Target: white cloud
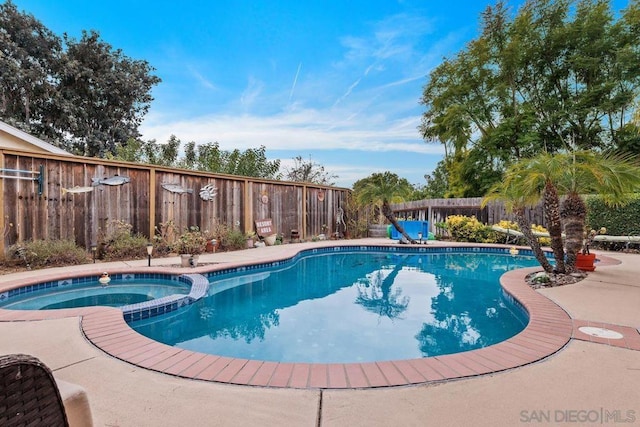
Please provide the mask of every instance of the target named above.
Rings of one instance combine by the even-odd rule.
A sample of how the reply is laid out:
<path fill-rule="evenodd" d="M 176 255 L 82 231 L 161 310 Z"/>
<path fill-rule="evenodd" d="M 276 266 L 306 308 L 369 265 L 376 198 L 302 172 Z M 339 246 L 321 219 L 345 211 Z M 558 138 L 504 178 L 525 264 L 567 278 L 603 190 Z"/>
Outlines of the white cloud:
<path fill-rule="evenodd" d="M 405 61 L 414 56 L 421 56 L 422 52 L 417 48 L 426 35 L 433 30 L 432 21 L 424 17 L 399 14 L 388 17 L 374 24 L 370 34 L 358 37 L 348 36 L 341 38 L 341 43 L 347 50 L 344 56 L 344 60 L 338 64 L 345 66 L 351 63 L 363 61 L 377 63 L 392 59 L 396 61 Z"/>
<path fill-rule="evenodd" d="M 325 168 L 326 172 L 337 177 L 332 180 L 336 186 L 341 187 L 351 188 L 356 181 L 370 176 L 375 173 L 383 173 L 390 170 L 389 167 L 371 163 L 357 166 L 338 163 L 327 162 L 322 164 Z M 409 179 L 411 184 L 425 184 L 424 175 L 432 171 L 422 166 L 418 167 L 404 168 L 400 171 L 393 172 L 402 177 L 410 175 L 419 177 L 419 179 Z M 281 165 L 290 164 L 281 159 Z"/>
<path fill-rule="evenodd" d="M 350 188 L 357 181 L 367 177 L 376 172 L 383 172 L 377 165 L 356 167 L 348 166 L 327 164 L 329 165 L 324 165 L 326 170 L 330 173 L 339 177 L 334 180 L 336 186 Z"/>
<path fill-rule="evenodd" d="M 270 150 L 296 150 L 302 153 L 306 150 L 328 150 L 385 151 L 402 151 L 418 153 L 440 153 L 435 145 L 424 143 L 418 134 L 419 116 L 407 117 L 388 122 L 383 116 L 374 117 L 370 116 L 350 121 L 341 121 L 342 112 L 320 111 L 307 109 L 286 112 L 266 117 L 247 114 L 237 115 L 215 115 L 171 122 L 150 115 L 141 128 L 145 140 L 154 139 L 161 143 L 167 141 L 170 135 L 175 135 L 183 141 L 194 141 L 198 143 L 219 142 L 222 149 L 246 149 L 264 145 Z"/>
<path fill-rule="evenodd" d="M 141 127 L 143 139 L 165 142 L 174 134 L 184 142 L 204 143 L 217 141 L 224 150 L 253 148 L 264 145 L 268 156 L 280 159 L 284 168 L 292 152 L 303 156 L 310 151 L 337 152 L 326 155 L 323 165 L 329 173 L 340 176 L 335 183 L 346 186 L 375 172 L 394 170 L 401 176 L 411 172 L 414 176 L 410 181 L 419 181 L 425 172 L 425 157 L 430 159 L 443 156 L 442 145 L 424 143 L 418 131 L 423 108 L 419 104 L 422 87 L 431 68 L 438 64 L 450 46 L 456 42 L 459 35 L 453 33 L 441 40 L 426 40 L 432 29 L 431 21 L 423 17 L 396 15 L 372 25 L 369 34 L 341 37 L 340 42 L 344 49 L 341 56 L 330 63 L 316 63 L 306 60 L 303 73 L 300 61 L 292 79 L 273 80 L 272 71 L 254 70 L 246 72 L 249 77 L 241 95 L 237 91 L 234 99 L 227 99 L 219 104 L 208 103 L 209 112 L 180 119 L 178 115 L 161 115 L 150 111 Z M 404 157 L 402 162 L 390 163 L 390 157 Z M 326 158 L 352 163 L 347 165 L 334 163 Z M 369 163 L 355 167 L 355 163 Z"/>

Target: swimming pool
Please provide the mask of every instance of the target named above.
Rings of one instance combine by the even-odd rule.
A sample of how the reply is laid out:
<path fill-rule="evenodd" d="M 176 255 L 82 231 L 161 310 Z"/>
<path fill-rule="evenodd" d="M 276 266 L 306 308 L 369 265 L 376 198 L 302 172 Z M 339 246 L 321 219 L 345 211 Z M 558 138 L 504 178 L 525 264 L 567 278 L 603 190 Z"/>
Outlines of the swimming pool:
<path fill-rule="evenodd" d="M 185 295 L 189 293 L 191 288 L 190 283 L 167 275 L 162 278 L 148 278 L 143 275 L 116 275 L 106 287 L 100 284 L 97 276 L 49 282 L 17 289 L 0 294 L 0 308 L 16 310 L 45 310 L 97 306 L 119 307 L 138 304 L 168 297 L 172 295 Z"/>
<path fill-rule="evenodd" d="M 343 363 L 416 358 L 454 353 L 485 347 L 512 337 L 526 326 L 528 319 L 523 309 L 506 296 L 499 285 L 499 276 L 512 269 L 537 265 L 536 260 L 529 256 L 511 256 L 503 249 L 490 253 L 483 252 L 392 250 L 364 249 L 350 250 L 305 253 L 288 262 L 211 275 L 208 296 L 175 313 L 129 323 L 131 327 L 149 338 L 184 349 L 229 357 L 284 362 L 327 363 Z"/>

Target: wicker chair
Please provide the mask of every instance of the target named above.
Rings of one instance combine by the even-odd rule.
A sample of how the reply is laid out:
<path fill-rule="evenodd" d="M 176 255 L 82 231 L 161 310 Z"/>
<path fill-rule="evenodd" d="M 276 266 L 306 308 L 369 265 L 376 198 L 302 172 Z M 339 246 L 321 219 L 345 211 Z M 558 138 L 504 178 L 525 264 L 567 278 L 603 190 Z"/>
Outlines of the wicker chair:
<path fill-rule="evenodd" d="M 20 354 L 0 356 L 0 426 L 6 427 L 23 426 L 45 426 L 50 427 L 69 426 L 63 402 L 55 380 L 49 368 L 36 358 L 31 356 Z"/>

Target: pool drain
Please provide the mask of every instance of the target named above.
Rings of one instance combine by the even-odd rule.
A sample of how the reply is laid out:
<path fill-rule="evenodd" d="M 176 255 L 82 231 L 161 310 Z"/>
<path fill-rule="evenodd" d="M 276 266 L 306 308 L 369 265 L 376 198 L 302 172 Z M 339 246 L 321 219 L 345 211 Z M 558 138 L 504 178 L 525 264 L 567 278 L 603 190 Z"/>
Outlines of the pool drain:
<path fill-rule="evenodd" d="M 582 332 L 588 335 L 601 338 L 614 339 L 622 339 L 623 335 L 618 332 L 608 329 L 596 327 L 584 326 L 577 329 Z"/>

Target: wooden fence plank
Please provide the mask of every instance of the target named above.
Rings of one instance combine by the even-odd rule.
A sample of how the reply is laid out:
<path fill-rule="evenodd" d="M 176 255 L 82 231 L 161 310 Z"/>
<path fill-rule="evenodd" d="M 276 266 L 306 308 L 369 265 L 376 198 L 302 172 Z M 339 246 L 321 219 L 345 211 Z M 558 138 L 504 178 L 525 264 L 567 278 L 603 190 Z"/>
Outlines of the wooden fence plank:
<path fill-rule="evenodd" d="M 495 224 L 503 220 L 514 220 L 513 214 L 507 212 L 502 202 L 496 201 L 489 202 L 486 206 L 482 207 L 482 198 L 461 198 L 457 199 L 433 199 L 394 204 L 390 206 L 399 219 L 407 219 L 426 220 L 430 222 L 429 227 L 431 232 L 436 233 L 435 224 L 445 222 L 447 217 L 451 215 L 457 215 L 474 216 L 481 222 L 488 224 Z M 542 204 L 533 208 L 526 208 L 525 214 L 533 224 L 541 225 L 546 227 L 546 222 L 543 213 Z"/>
<path fill-rule="evenodd" d="M 45 170 L 45 182 L 43 196 L 38 196 L 35 182 L 3 179 L 1 188 L 3 204 L 1 213 L 4 222 L 15 224 L 6 234 L 0 245 L 5 249 L 16 242 L 34 239 L 52 239 L 69 238 L 88 249 L 99 241 L 100 234 L 109 231 L 115 220 L 131 224 L 133 231 L 150 238 L 156 227 L 171 220 L 181 229 L 194 225 L 206 230 L 220 222 L 244 232 L 252 230 L 255 219 L 271 217 L 274 222 L 274 229 L 288 239 L 292 229 L 298 229 L 302 238 L 323 233 L 322 226 L 334 218 L 337 207 L 331 204 L 346 200 L 349 189 L 217 174 L 156 166 L 91 158 L 62 156 L 53 154 L 0 150 L 4 168 L 36 170 L 43 163 Z M 89 192 L 62 195 L 62 188 L 91 186 L 93 179 L 109 179 L 117 176 L 129 178 L 129 182 L 119 185 L 97 185 Z M 208 185 L 217 188 L 217 195 L 210 201 L 201 199 L 199 191 Z M 164 189 L 162 183 L 177 184 L 194 192 L 181 194 Z M 320 191 L 326 194 L 323 202 L 319 202 L 317 195 Z"/>

